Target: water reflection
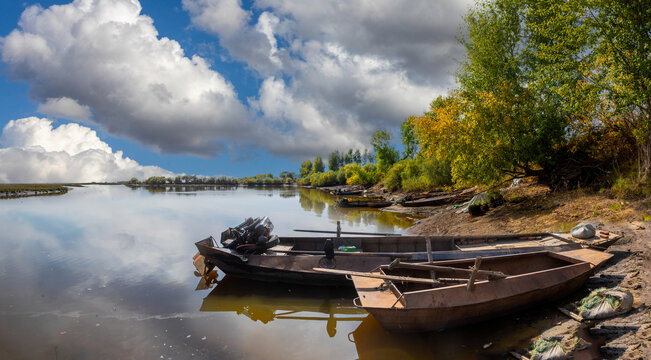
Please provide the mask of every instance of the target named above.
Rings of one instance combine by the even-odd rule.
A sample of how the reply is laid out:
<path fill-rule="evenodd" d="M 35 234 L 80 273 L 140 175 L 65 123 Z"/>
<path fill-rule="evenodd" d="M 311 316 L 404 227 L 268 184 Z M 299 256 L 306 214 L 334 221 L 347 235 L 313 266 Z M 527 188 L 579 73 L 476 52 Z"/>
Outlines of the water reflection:
<path fill-rule="evenodd" d="M 310 324 L 325 330 L 321 335 L 325 340 L 325 334 L 340 346 L 347 344 L 341 341 L 342 334 L 347 342 L 354 345 L 354 357 L 361 359 L 503 359 L 507 351 L 526 347 L 530 338 L 538 334 L 541 328 L 548 327 L 561 316 L 550 309 L 540 309 L 462 328 L 427 333 L 405 334 L 394 334 L 386 332 L 375 319 L 364 311 L 354 307 L 352 300 L 357 294 L 351 289 L 311 287 L 254 281 L 225 276 L 222 280 L 216 282 L 215 288 L 202 300 L 200 311 L 230 313 L 267 327 L 276 322 L 288 326 L 295 323 Z"/>
<path fill-rule="evenodd" d="M 352 300 L 356 293 L 353 288 L 336 288 L 299 286 L 249 280 L 226 276 L 217 282 L 215 288 L 204 298 L 200 310 L 208 312 L 234 312 L 255 321 L 266 323 L 276 320 L 285 320 L 322 322 L 329 337 L 335 337 L 337 330 L 337 322 L 346 321 L 361 321 L 368 314 L 363 310 L 354 307 Z"/>
<path fill-rule="evenodd" d="M 196 251 L 194 241 L 216 234 L 250 216 L 270 216 L 279 236 L 296 235 L 291 229 L 298 227 L 321 229 L 334 228 L 337 218 L 326 205 L 321 217 L 303 209 L 299 202 L 301 190 L 293 188 L 258 189 L 244 188 L 221 188 L 210 191 L 181 190 L 194 196 L 178 196 L 175 191 L 152 192 L 145 188 L 131 189 L 124 186 L 95 185 L 74 189 L 61 197 L 33 197 L 0 201 L 0 328 L 0 359 L 64 358 L 69 359 L 105 358 L 267 358 L 271 357 L 318 358 L 355 358 L 355 345 L 347 341 L 346 334 L 355 328 L 359 321 L 322 320 L 314 321 L 291 320 L 260 322 L 272 315 L 259 307 L 246 310 L 261 321 L 252 321 L 231 311 L 200 312 L 199 307 L 206 295 L 206 291 L 195 291 L 196 279 L 193 274 L 192 257 Z M 348 224 L 347 230 L 376 232 L 380 229 L 370 221 L 357 220 Z M 329 300 L 313 306 L 338 307 L 336 301 Z M 314 317 L 330 318 L 330 313 L 314 311 Z M 258 346 L 251 346 L 252 335 Z"/>
<path fill-rule="evenodd" d="M 278 235 L 296 235 L 292 228 L 334 229 L 336 220 L 344 221 L 344 231 L 399 232 L 411 224 L 408 217 L 367 210 L 334 208 L 334 196 L 315 190 L 291 188 L 242 188 L 195 192 L 196 196 L 177 196 L 175 192 L 153 193 L 143 188 L 132 190 L 125 186 L 97 186 L 73 189 L 65 196 L 0 200 L 0 359 L 173 358 L 227 359 L 242 358 L 378 359 L 393 354 L 393 358 L 474 358 L 487 352 L 501 353 L 509 346 L 525 346 L 529 336 L 542 326 L 516 316 L 464 330 L 407 336 L 387 334 L 373 319 L 351 306 L 352 290 L 289 288 L 267 283 L 245 283 L 226 278 L 211 291 L 194 291 L 197 281 L 191 259 L 196 252 L 193 242 L 216 234 L 250 216 L 270 215 Z M 483 344 L 494 343 L 488 350 L 483 350 Z"/>
<path fill-rule="evenodd" d="M 180 193 L 189 192 L 206 191 L 229 190 L 233 190 L 237 189 L 237 186 L 229 185 L 175 185 L 171 184 L 169 185 L 153 186 L 149 186 L 127 185 L 127 187 L 135 191 L 142 189 L 154 194 L 159 193 Z"/>
<path fill-rule="evenodd" d="M 327 192 L 316 189 L 301 188 L 297 188 L 301 207 L 306 211 L 313 212 L 320 217 L 325 213 L 327 218 L 335 222 L 340 219 L 343 225 L 350 227 L 375 225 L 380 232 L 391 233 L 399 233 L 404 229 L 410 226 L 416 221 L 422 218 L 423 216 L 397 213 L 366 208 L 343 208 L 334 205 L 339 198 Z"/>

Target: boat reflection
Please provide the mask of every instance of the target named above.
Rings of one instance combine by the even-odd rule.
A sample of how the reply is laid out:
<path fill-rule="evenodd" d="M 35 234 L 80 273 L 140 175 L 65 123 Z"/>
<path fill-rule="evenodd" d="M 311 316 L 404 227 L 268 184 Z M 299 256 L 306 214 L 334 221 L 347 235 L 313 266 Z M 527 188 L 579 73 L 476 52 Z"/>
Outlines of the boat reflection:
<path fill-rule="evenodd" d="M 441 331 L 404 334 L 389 333 L 383 329 L 373 316 L 355 307 L 352 300 L 357 295 L 353 289 L 283 285 L 279 283 L 254 281 L 226 276 L 215 283 L 215 288 L 203 300 L 200 310 L 206 312 L 231 312 L 265 324 L 276 321 L 324 322 L 328 337 L 341 346 L 346 343 L 353 345 L 359 359 L 500 359 L 505 357 L 509 350 L 527 347 L 531 338 L 559 319 L 560 315 L 555 313 L 553 308 L 544 308 L 505 316 L 498 319 L 469 326 Z M 337 336 L 337 325 L 346 321 L 348 325 L 338 326 L 347 330 Z M 217 273 L 211 275 L 216 279 Z"/>
<path fill-rule="evenodd" d="M 329 337 L 334 337 L 336 333 L 337 322 L 344 321 L 362 321 L 367 315 L 365 310 L 354 307 L 352 300 L 355 296 L 355 289 L 288 285 L 278 283 L 264 282 L 226 276 L 220 280 L 214 282 L 215 288 L 203 300 L 200 311 L 209 312 L 233 312 L 247 317 L 255 322 L 259 321 L 265 324 L 277 320 L 321 321 L 325 322 L 326 330 Z M 215 277 L 217 272 L 213 271 L 211 276 Z"/>

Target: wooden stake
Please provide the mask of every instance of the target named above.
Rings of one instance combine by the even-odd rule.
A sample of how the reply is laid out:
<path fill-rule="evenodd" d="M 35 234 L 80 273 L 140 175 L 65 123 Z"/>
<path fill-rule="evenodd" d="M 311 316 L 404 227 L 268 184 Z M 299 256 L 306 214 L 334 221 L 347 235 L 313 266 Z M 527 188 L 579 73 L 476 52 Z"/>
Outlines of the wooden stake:
<path fill-rule="evenodd" d="M 474 289 L 474 285 L 475 279 L 482 261 L 482 257 L 481 256 L 477 256 L 475 260 L 474 266 L 472 268 L 470 276 L 468 281 L 467 290 L 469 291 L 473 291 Z"/>
<path fill-rule="evenodd" d="M 428 263 L 431 263 L 433 261 L 432 258 L 432 252 L 431 241 L 430 237 L 427 237 L 426 240 L 426 247 L 427 253 Z M 432 280 L 436 280 L 436 274 L 434 270 L 430 270 L 430 276 Z"/>

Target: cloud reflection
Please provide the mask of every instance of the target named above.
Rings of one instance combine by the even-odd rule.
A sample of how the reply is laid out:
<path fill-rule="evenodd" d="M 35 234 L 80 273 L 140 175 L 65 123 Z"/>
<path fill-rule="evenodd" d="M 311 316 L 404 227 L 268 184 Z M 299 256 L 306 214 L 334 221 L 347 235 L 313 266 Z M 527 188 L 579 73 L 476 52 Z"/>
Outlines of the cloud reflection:
<path fill-rule="evenodd" d="M 208 313 L 198 311 L 207 292 L 195 292 L 196 279 L 193 274 L 192 257 L 196 251 L 195 241 L 218 233 L 250 216 L 270 216 L 278 235 L 295 235 L 293 228 L 334 229 L 336 221 L 345 219 L 345 229 L 353 231 L 378 231 L 381 227 L 373 223 L 378 217 L 337 212 L 331 199 L 320 201 L 315 192 L 302 189 L 231 189 L 192 192 L 195 196 L 177 196 L 174 192 L 151 193 L 143 189 L 132 190 L 123 186 L 97 186 L 74 189 L 64 196 L 2 200 L 0 212 L 0 289 L 0 358 L 36 358 L 57 356 L 71 358 L 105 357 L 131 358 L 188 357 L 193 353 L 200 358 L 220 357 L 227 358 L 280 356 L 322 358 L 352 358 L 355 353 L 354 346 L 344 338 L 358 324 L 352 321 L 337 325 L 335 337 L 330 338 L 323 322 L 276 321 L 265 324 L 250 321 L 230 312 Z M 307 198 L 322 215 L 304 209 L 301 204 Z M 399 231 L 403 223 L 397 222 L 390 229 Z"/>

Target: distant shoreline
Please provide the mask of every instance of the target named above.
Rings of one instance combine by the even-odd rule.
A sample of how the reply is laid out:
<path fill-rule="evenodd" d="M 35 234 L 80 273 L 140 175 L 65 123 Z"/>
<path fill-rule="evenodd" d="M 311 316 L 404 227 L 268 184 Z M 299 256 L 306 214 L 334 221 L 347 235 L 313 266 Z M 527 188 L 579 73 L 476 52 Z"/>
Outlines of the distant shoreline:
<path fill-rule="evenodd" d="M 69 190 L 69 186 L 74 186 L 79 187 L 84 185 L 78 184 L 68 184 L 64 185 L 58 184 L 0 184 L 0 199 L 7 199 L 28 197 L 37 196 L 44 196 L 61 195 L 66 194 Z"/>

